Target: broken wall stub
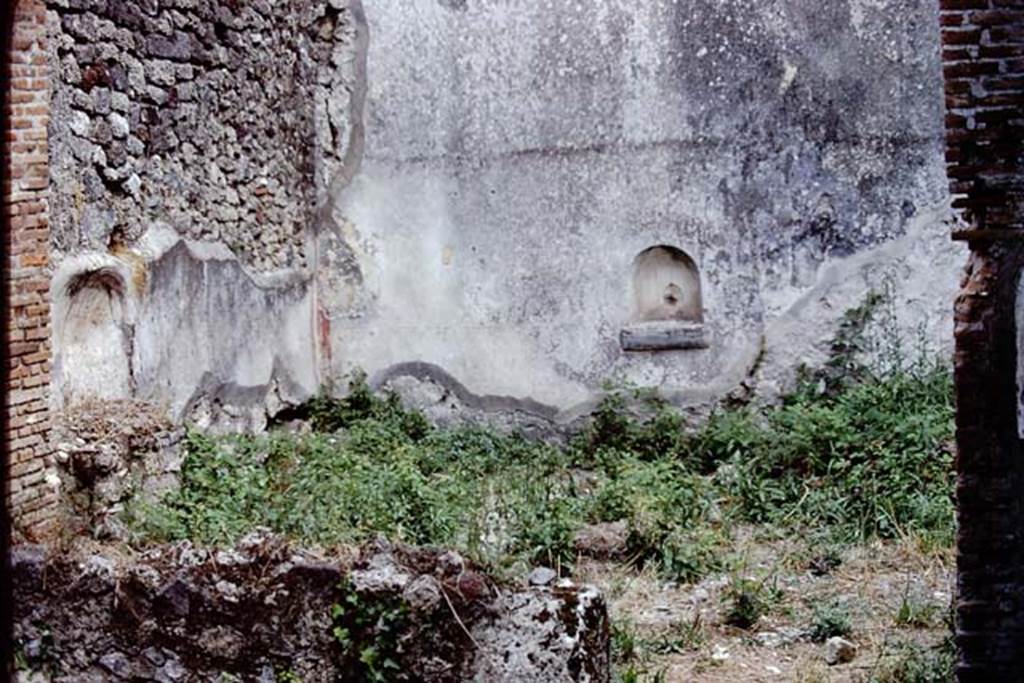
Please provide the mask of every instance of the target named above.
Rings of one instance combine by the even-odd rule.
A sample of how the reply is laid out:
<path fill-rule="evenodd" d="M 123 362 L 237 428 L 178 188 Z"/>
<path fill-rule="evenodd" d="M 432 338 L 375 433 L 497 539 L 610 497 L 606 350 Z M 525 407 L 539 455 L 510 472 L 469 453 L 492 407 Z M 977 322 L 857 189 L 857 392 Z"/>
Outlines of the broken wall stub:
<path fill-rule="evenodd" d="M 124 514 L 130 504 L 149 503 L 178 486 L 185 457 L 185 429 L 170 422 L 164 412 L 143 401 L 93 399 L 57 412 L 52 437 L 57 473 L 61 480 L 62 500 L 60 527 L 66 538 L 80 535 L 101 539 L 130 540 Z"/>
<path fill-rule="evenodd" d="M 962 219 L 953 236 L 968 243 L 971 252 L 955 308 L 957 427 L 958 593 L 957 600 L 957 642 L 961 653 L 957 674 L 960 681 L 1019 680 L 1024 674 L 1024 538 L 1019 531 L 1024 521 L 1024 451 L 1019 426 L 1020 396 L 1017 378 L 1024 353 L 1020 340 L 1019 296 L 1024 253 L 1024 174 L 1020 164 L 1024 147 L 1024 59 L 1024 6 L 1017 0 L 942 0 L 941 16 L 946 103 L 947 168 L 954 200 Z"/>
<path fill-rule="evenodd" d="M 24 665 L 54 681 L 111 680 L 220 680 L 229 676 L 270 683 L 291 677 L 308 682 L 386 679 L 398 681 L 508 683 L 607 683 L 611 677 L 607 606 L 596 589 L 567 583 L 526 587 L 501 585 L 456 553 L 379 544 L 365 549 L 354 562 L 290 547 L 275 538 L 254 532 L 232 549 L 209 551 L 186 543 L 152 548 L 131 560 L 116 552 L 77 556 L 48 555 L 37 546 L 22 546 L 13 552 L 16 645 Z"/>

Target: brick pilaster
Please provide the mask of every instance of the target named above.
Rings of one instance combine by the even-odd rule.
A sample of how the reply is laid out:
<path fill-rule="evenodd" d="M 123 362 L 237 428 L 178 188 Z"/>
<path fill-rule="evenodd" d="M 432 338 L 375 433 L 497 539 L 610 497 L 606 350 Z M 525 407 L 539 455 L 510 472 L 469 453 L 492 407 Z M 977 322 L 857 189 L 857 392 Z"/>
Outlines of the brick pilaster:
<path fill-rule="evenodd" d="M 945 87 L 947 143 L 947 169 L 956 206 L 973 229 L 1024 229 L 1024 179 L 1020 172 L 1020 159 L 1024 149 L 1024 0 L 941 0 L 942 47 Z"/>
<path fill-rule="evenodd" d="M 48 148 L 49 96 L 50 88 L 46 40 L 46 9 L 42 0 L 20 0 L 16 6 L 5 80 L 8 85 L 4 130 L 4 209 L 9 221 L 8 247 L 9 261 L 5 279 L 7 301 L 6 342 L 8 371 L 6 436 L 10 460 L 6 477 L 9 509 L 16 535 L 41 540 L 53 530 L 57 507 L 57 492 L 48 480 L 53 465 L 49 438 L 51 422 L 49 403 L 51 360 L 51 335 L 48 267 L 50 236 L 48 204 L 49 184 Z"/>
<path fill-rule="evenodd" d="M 958 566 L 957 640 L 961 655 L 956 674 L 960 681 L 1024 680 L 1024 447 L 1017 429 L 1018 391 L 1016 383 L 1018 356 L 1015 314 L 1018 284 L 1024 259 L 1024 174 L 1021 167 L 1024 153 L 1024 0 L 940 0 L 946 108 L 947 168 L 955 205 L 966 225 L 955 236 L 968 241 L 972 253 L 955 310 L 956 335 Z"/>

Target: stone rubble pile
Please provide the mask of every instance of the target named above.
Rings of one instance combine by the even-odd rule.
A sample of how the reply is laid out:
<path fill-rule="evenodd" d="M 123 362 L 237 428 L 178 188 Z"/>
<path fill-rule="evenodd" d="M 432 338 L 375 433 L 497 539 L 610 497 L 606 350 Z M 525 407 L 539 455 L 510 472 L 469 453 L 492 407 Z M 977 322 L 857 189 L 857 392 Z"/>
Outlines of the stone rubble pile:
<path fill-rule="evenodd" d="M 183 446 L 184 428 L 174 425 L 155 407 L 145 402 L 132 400 L 90 400 L 60 412 L 54 426 L 55 459 L 65 510 L 65 528 L 105 538 L 124 538 L 124 530 L 118 516 L 133 496 L 151 499 L 177 487 L 185 453 Z"/>

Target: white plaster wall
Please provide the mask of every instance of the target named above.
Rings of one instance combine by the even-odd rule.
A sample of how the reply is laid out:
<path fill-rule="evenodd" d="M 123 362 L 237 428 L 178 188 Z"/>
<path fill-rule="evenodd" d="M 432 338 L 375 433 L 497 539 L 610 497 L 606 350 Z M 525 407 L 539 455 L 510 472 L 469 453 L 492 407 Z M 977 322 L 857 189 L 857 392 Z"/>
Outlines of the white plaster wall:
<path fill-rule="evenodd" d="M 769 363 L 758 371 L 768 385 L 785 383 L 786 370 L 821 356 L 837 319 L 871 289 L 891 285 L 911 329 L 921 324 L 938 339 L 947 332 L 960 255 L 947 236 L 948 202 L 942 156 L 942 107 L 935 8 L 926 0 L 848 1 L 601 0 L 587 3 L 495 0 L 368 0 L 365 4 L 369 35 L 364 151 L 358 172 L 336 203 L 336 217 L 359 273 L 359 297 L 323 282 L 319 293 L 330 318 L 334 377 L 359 367 L 372 373 L 412 360 L 438 365 L 474 392 L 535 400 L 565 410 L 593 396 L 607 379 L 657 386 L 670 393 L 703 397 L 731 389 L 751 371 L 764 342 Z M 630 319 L 632 264 L 638 252 L 658 244 L 677 246 L 693 257 L 701 273 L 709 349 L 626 354 L 619 349 L 618 331 Z"/>

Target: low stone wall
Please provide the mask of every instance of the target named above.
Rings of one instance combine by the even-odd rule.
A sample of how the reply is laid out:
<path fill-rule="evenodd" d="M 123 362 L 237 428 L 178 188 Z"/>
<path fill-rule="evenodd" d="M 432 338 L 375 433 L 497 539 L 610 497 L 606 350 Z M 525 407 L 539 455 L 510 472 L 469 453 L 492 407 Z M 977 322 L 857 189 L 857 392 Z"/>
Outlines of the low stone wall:
<path fill-rule="evenodd" d="M 185 543 L 157 548 L 126 558 L 124 548 L 70 556 L 48 555 L 38 546 L 20 546 L 12 552 L 17 651 L 22 681 L 196 680 L 305 681 L 371 680 L 371 672 L 383 673 L 386 680 L 447 681 L 610 681 L 608 617 L 605 604 L 598 591 L 562 582 L 516 588 L 500 585 L 456 553 L 376 544 L 351 562 L 291 548 L 272 536 L 253 533 L 232 550 L 206 551 Z M 534 582 L 545 583 L 547 572 L 533 572 Z"/>

